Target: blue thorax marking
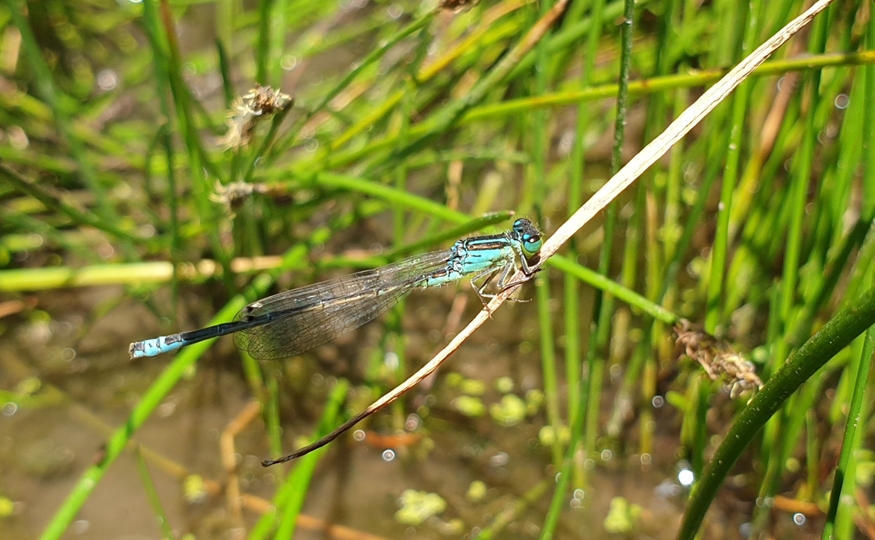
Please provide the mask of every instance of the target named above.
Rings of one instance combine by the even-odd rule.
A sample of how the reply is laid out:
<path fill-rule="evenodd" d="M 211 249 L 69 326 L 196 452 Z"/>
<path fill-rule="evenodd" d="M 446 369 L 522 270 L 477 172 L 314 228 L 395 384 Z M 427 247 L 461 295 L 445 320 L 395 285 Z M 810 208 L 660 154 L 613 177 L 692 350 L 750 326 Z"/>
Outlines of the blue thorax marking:
<path fill-rule="evenodd" d="M 462 279 L 471 274 L 476 274 L 503 267 L 513 261 L 516 250 L 514 245 L 515 241 L 509 238 L 507 233 L 466 239 L 457 241 L 451 249 L 446 268 L 431 273 L 421 286 L 426 287 L 439 286 Z"/>

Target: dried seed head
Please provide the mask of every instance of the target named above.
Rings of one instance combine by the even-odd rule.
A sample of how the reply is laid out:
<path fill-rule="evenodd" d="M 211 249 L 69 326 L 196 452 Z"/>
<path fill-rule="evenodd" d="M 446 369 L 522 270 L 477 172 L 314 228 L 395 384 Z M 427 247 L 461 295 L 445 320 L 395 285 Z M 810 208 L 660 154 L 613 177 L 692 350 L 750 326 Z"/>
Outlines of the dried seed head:
<path fill-rule="evenodd" d="M 289 108 L 293 104 L 293 100 L 290 96 L 272 88 L 258 85 L 246 94 L 235 99 L 231 106 L 226 123 L 229 131 L 218 142 L 228 149 L 238 148 L 248 144 L 256 124 L 261 121 Z"/>
<path fill-rule="evenodd" d="M 750 390 L 755 390 L 762 387 L 762 382 L 756 374 L 755 365 L 740 354 L 734 351 L 729 344 L 702 330 L 694 329 L 691 323 L 686 320 L 682 320 L 674 327 L 677 338 L 676 343 L 683 348 L 683 353 L 699 363 L 712 380 L 716 380 L 724 375 L 728 380 L 727 384 L 731 397 L 735 398 Z"/>

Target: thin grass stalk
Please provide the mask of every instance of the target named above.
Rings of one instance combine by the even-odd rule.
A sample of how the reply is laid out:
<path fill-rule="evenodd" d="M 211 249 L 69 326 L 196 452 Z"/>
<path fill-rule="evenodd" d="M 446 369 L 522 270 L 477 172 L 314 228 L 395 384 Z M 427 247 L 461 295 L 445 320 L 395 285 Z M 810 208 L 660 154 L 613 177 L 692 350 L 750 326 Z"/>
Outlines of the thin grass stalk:
<path fill-rule="evenodd" d="M 280 398 L 279 377 L 275 374 L 268 377 L 266 388 L 268 390 L 260 392 L 264 399 L 262 407 L 263 416 L 267 432 L 267 436 L 271 452 L 276 452 L 270 455 L 277 455 L 282 452 L 282 435 L 283 431 L 280 419 Z M 257 367 L 257 362 L 253 362 Z"/>
<path fill-rule="evenodd" d="M 259 8 L 257 39 L 255 46 L 255 55 L 256 81 L 263 86 L 269 86 L 269 70 L 271 35 L 272 26 L 271 22 L 275 0 L 259 0 L 258 4 Z"/>
<path fill-rule="evenodd" d="M 862 187 L 863 215 L 875 219 L 875 66 L 869 65 L 862 67 L 865 92 L 863 101 L 864 107 L 863 112 L 862 153 L 864 157 L 863 166 L 864 166 Z M 866 46 L 870 52 L 875 52 L 875 17 L 870 17 L 866 30 Z"/>
<path fill-rule="evenodd" d="M 859 135 L 862 131 L 862 115 L 845 115 L 835 150 L 837 154 L 825 163 L 818 182 L 813 229 L 809 239 L 804 244 L 804 251 L 808 252 L 806 268 L 810 270 L 801 276 L 799 288 L 802 297 L 806 298 L 805 292 L 821 285 L 825 273 L 824 269 L 831 258 L 833 245 L 846 243 L 853 235 L 846 235 L 845 210 L 852 205 L 852 188 L 853 174 L 849 165 L 860 162 Z M 827 126 L 838 111 L 834 101 L 827 97 L 841 95 L 848 80 L 847 70 L 837 70 L 836 76 L 826 79 L 819 89 L 818 94 L 821 98 L 814 110 L 818 126 Z M 863 85 L 853 85 L 850 99 L 858 98 Z M 850 33 L 849 29 L 844 32 L 845 37 Z"/>
<path fill-rule="evenodd" d="M 783 438 L 777 444 L 781 465 L 785 465 L 802 438 L 806 420 L 805 414 L 798 414 L 784 413 L 781 432 Z M 814 409 L 823 394 L 824 376 L 814 377 L 805 383 L 799 392 L 789 398 L 784 410 L 799 411 L 806 411 Z M 816 455 L 806 456 L 806 460 L 813 460 L 815 468 L 820 466 Z M 779 487 L 779 481 L 781 476 L 779 473 L 776 483 L 775 492 Z M 783 474 L 783 467 L 778 470 Z"/>
<path fill-rule="evenodd" d="M 612 323 L 614 334 L 612 338 L 611 356 L 616 356 L 616 361 L 627 360 L 621 384 L 613 399 L 613 411 L 605 426 L 606 435 L 615 441 L 619 439 L 624 425 L 634 389 L 641 386 L 641 369 L 646 356 L 644 349 L 649 348 L 649 341 L 646 337 L 637 343 L 631 353 L 625 345 L 634 342 L 628 334 L 632 313 L 623 306 L 616 310 Z M 638 265 L 645 219 L 647 215 L 646 200 L 646 186 L 639 184 L 633 188 L 635 197 L 634 203 L 635 209 L 625 226 L 622 267 L 620 274 L 620 281 L 624 287 L 631 289 L 636 286 Z M 649 266 L 655 262 L 655 258 L 650 258 L 652 248 L 648 243 L 644 254 L 645 264 Z"/>
<path fill-rule="evenodd" d="M 547 263 L 550 267 L 555 268 L 572 277 L 579 280 L 595 289 L 610 295 L 626 303 L 633 309 L 642 311 L 646 315 L 667 325 L 673 325 L 680 321 L 680 317 L 632 289 L 625 287 L 601 273 L 580 265 L 561 255 L 554 255 Z"/>
<path fill-rule="evenodd" d="M 296 177 L 302 187 L 318 186 L 324 188 L 335 188 L 353 191 L 365 195 L 381 199 L 393 205 L 420 212 L 442 220 L 458 223 L 462 223 L 459 212 L 447 208 L 441 204 L 410 193 L 399 191 L 393 187 L 353 176 L 326 172 Z M 287 175 L 274 171 L 266 172 L 266 179 L 286 179 Z M 299 186 L 286 180 L 286 184 L 291 190 Z"/>
<path fill-rule="evenodd" d="M 695 420 L 690 427 L 691 439 L 690 445 L 687 449 L 691 468 L 695 479 L 701 478 L 706 462 L 704 449 L 707 445 L 708 438 L 707 417 L 710 408 L 710 400 L 713 394 L 713 384 L 702 372 L 691 375 L 696 378 L 699 384 L 693 384 L 693 388 L 690 392 L 692 407 L 691 415 Z"/>
<path fill-rule="evenodd" d="M 593 340 L 591 340 L 587 361 L 590 367 L 589 378 L 590 389 L 587 409 L 586 442 L 587 451 L 593 451 L 595 446 L 605 365 L 610 358 L 611 322 L 614 310 L 614 304 L 612 295 L 597 291 L 593 304 L 593 320 L 597 321 Z M 626 113 L 628 106 L 628 84 L 632 59 L 632 35 L 634 11 L 634 2 L 626 0 L 621 30 L 621 49 L 620 68 L 618 76 L 617 110 L 614 125 L 614 137 L 610 171 L 614 176 L 621 166 L 622 149 L 625 138 Z M 616 202 L 607 208 L 604 226 L 604 240 L 600 254 L 599 273 L 609 276 L 618 211 Z"/>
<path fill-rule="evenodd" d="M 565 287 L 564 304 L 566 377 L 568 389 L 568 418 L 570 424 L 574 424 L 574 416 L 579 409 L 579 401 L 581 397 L 580 383 L 582 366 L 579 334 L 582 330 L 580 323 L 580 309 L 579 286 L 577 280 L 566 277 L 564 281 Z M 582 204 L 583 183 L 586 168 L 585 157 L 585 140 L 587 127 L 590 120 L 588 107 L 581 105 L 577 109 L 577 119 L 574 143 L 570 157 L 570 175 L 568 183 L 568 198 L 567 213 L 571 213 Z M 590 18 L 593 22 L 582 57 L 581 86 L 585 87 L 589 85 L 594 67 L 596 53 L 601 32 L 601 17 L 604 7 L 604 0 L 594 0 L 590 7 Z M 575 259 L 579 253 L 576 240 L 572 238 L 569 244 L 569 257 Z M 584 20 L 583 2 L 578 2 L 571 6 L 573 11 L 577 7 L 580 12 L 580 20 Z"/>
<path fill-rule="evenodd" d="M 285 45 L 290 29 L 290 17 L 294 13 L 291 5 L 293 0 L 272 0 L 269 24 L 270 30 L 267 40 L 268 50 L 265 59 L 267 63 L 265 75 L 266 85 L 275 88 L 280 88 L 282 84 L 284 71 L 282 58 Z"/>
<path fill-rule="evenodd" d="M 778 179 L 784 160 L 784 152 L 791 149 L 797 153 L 799 130 L 795 126 L 804 124 L 798 120 L 802 106 L 799 99 L 790 99 L 785 112 L 782 125 L 771 156 L 767 160 L 761 174 L 764 180 L 759 188 L 760 194 L 754 207 L 756 210 L 745 225 L 746 232 L 742 244 L 755 246 L 752 250 L 744 249 L 737 257 L 740 263 L 746 264 L 751 268 L 757 268 L 759 264 L 755 250 L 764 250 L 771 256 L 777 256 L 778 250 L 784 248 L 780 241 L 785 238 L 785 214 L 792 205 L 784 203 L 776 213 L 768 203 L 769 196 L 782 201 L 788 199 L 787 187 L 779 183 Z M 785 331 L 781 315 L 780 303 L 782 299 L 783 284 L 774 287 L 768 296 L 770 302 L 767 343 L 776 344 L 777 352 L 773 349 L 770 362 L 765 365 L 763 371 L 768 378 L 779 366 L 784 353 L 781 349 L 783 340 L 781 336 Z M 767 462 L 765 479 L 761 481 L 760 488 L 772 482 L 775 474 L 768 462 L 777 458 L 775 454 L 783 436 L 781 426 L 784 418 L 776 417 L 768 423 L 764 431 L 761 444 L 762 456 Z M 766 516 L 760 512 L 758 527 Z M 786 1 L 788 5 L 794 2 Z"/>
<path fill-rule="evenodd" d="M 817 314 L 824 308 L 835 291 L 842 276 L 847 268 L 852 256 L 862 245 L 871 226 L 871 218 L 867 219 L 860 219 L 840 241 L 834 249 L 826 263 L 820 279 L 814 286 L 814 290 L 810 293 L 810 300 L 805 303 L 798 314 L 794 319 L 791 328 L 787 333 L 789 346 L 795 347 L 804 342 L 806 336 L 810 335 L 816 321 Z"/>
<path fill-rule="evenodd" d="M 645 355 L 645 376 L 641 382 L 641 401 L 643 405 L 639 418 L 641 464 L 646 467 L 645 457 L 653 454 L 653 411 L 646 404 L 651 403 L 655 392 L 656 357 L 652 353 L 652 348 L 658 338 L 653 337 L 655 331 L 662 327 L 654 321 L 645 330 L 637 348 Z M 656 63 L 652 76 L 661 76 L 670 72 L 674 67 L 669 56 L 670 49 L 671 29 L 684 27 L 678 19 L 682 8 L 682 2 L 675 0 L 665 3 L 656 31 L 657 41 L 655 52 Z M 663 284 L 665 262 L 658 252 L 659 244 L 655 237 L 660 226 L 658 216 L 650 214 L 650 205 L 648 205 L 648 249 L 646 257 L 646 280 L 649 298 L 656 299 L 656 292 Z M 645 140 L 651 140 L 665 125 L 667 96 L 671 93 L 655 93 L 649 100 L 644 135 Z M 679 207 L 671 202 L 677 199 L 669 194 L 677 192 L 676 175 L 667 179 L 664 192 L 660 193 L 659 182 L 654 182 L 652 200 L 664 197 L 665 221 L 662 226 L 662 231 L 668 231 L 675 222 Z M 671 169 L 678 171 L 683 153 L 683 140 L 671 150 Z M 663 234 L 663 250 L 670 250 L 669 235 Z M 649 174 L 654 180 L 662 174 L 658 169 Z M 628 371 L 624 377 L 624 385 L 630 378 Z M 676 91 L 676 96 L 684 92 Z M 685 100 L 681 108 L 687 104 Z"/>
<path fill-rule="evenodd" d="M 711 253 L 711 264 L 708 283 L 707 312 L 705 319 L 705 330 L 712 334 L 718 334 L 717 329 L 723 322 L 721 305 L 722 301 L 729 245 L 731 207 L 738 179 L 739 165 L 744 139 L 746 134 L 744 130 L 748 101 L 753 85 L 753 80 L 739 86 L 731 101 L 732 105 L 729 142 L 726 152 L 726 165 L 722 180 L 716 232 Z M 752 48 L 757 36 L 758 21 L 748 3 L 743 3 L 738 16 L 745 20 L 744 43 L 741 54 Z"/>
<path fill-rule="evenodd" d="M 764 174 L 762 170 L 766 158 L 774 159 L 776 152 L 772 151 L 782 146 L 769 139 L 775 136 L 767 131 L 754 140 L 745 167 L 731 210 L 731 225 L 730 229 L 733 241 L 749 217 L 751 199 L 761 192 L 757 185 L 762 183 Z M 750 104 L 752 115 L 763 115 L 767 124 L 772 113 L 784 112 L 782 128 L 790 124 L 783 96 L 790 93 L 784 91 L 790 87 L 795 75 L 785 78 L 783 85 L 761 83 L 760 87 L 765 93 L 765 99 L 760 99 Z M 758 2 L 752 9 L 753 16 L 761 21 L 758 26 L 764 26 L 785 21 L 789 14 L 789 9 L 796 4 L 795 0 L 785 0 L 781 2 Z M 784 11 L 782 19 L 775 19 L 772 13 L 778 3 L 782 5 Z M 758 102 L 770 104 L 771 111 L 759 111 L 764 107 L 758 106 Z M 730 303 L 724 300 L 724 305 L 731 309 Z M 777 62 L 787 61 L 785 57 Z M 785 56 L 790 54 L 789 50 Z"/>
<path fill-rule="evenodd" d="M 845 162 L 859 164 L 860 154 L 859 135 L 862 131 L 861 118 L 846 116 L 843 120 L 836 151 L 838 155 L 830 158 L 824 166 L 813 205 L 816 210 L 810 235 L 805 248 L 808 253 L 806 266 L 813 271 L 801 275 L 799 290 L 804 292 L 818 286 L 830 257 L 833 246 L 846 241 L 845 226 L 845 210 L 853 205 L 852 196 L 853 174 Z M 818 94 L 823 97 L 839 95 L 848 79 L 846 75 L 826 82 Z M 837 112 L 832 100 L 826 98 L 817 108 L 818 112 L 833 114 Z M 828 125 L 830 118 L 824 118 L 818 125 Z M 856 92 L 851 92 L 851 100 L 855 93 L 859 95 L 859 85 L 854 85 L 858 87 Z M 828 108 L 822 105 L 828 103 Z"/>
<path fill-rule="evenodd" d="M 787 332 L 791 330 L 796 302 L 804 229 L 803 221 L 814 155 L 814 150 L 818 135 L 814 114 L 807 114 L 805 121 L 805 128 L 800 151 L 797 153 L 789 187 L 787 207 L 790 213 L 788 224 L 786 254 L 784 258 L 781 286 L 780 323 L 784 335 L 774 347 L 775 360 L 786 356 L 789 349 Z M 770 497 L 776 492 L 784 469 L 786 457 L 801 428 L 801 422 L 795 418 L 790 409 L 785 409 L 784 415 L 789 416 L 790 423 L 780 422 L 780 437 L 769 450 L 768 464 L 763 482 L 760 487 L 760 497 Z M 814 24 L 810 48 L 812 53 L 823 52 L 828 26 L 826 19 L 820 17 Z M 820 84 L 820 72 L 810 72 L 805 78 L 809 107 L 814 107 Z M 763 526 L 767 513 L 760 511 L 754 521 L 756 526 Z"/>
<path fill-rule="evenodd" d="M 555 343 L 550 305 L 551 299 L 549 277 L 542 274 L 536 280 L 536 298 L 540 338 L 541 365 L 548 425 L 552 428 L 554 435 L 553 441 L 550 447 L 552 464 L 556 467 L 560 466 L 563 448 L 563 442 L 560 436 L 562 421 L 560 417 L 559 394 L 559 386 L 557 378 Z M 536 110 L 531 113 L 531 123 L 526 123 L 525 128 L 531 130 L 532 161 L 523 187 L 522 200 L 523 209 L 529 201 L 533 207 L 538 221 L 543 222 L 544 218 L 543 205 L 547 192 L 545 180 L 547 176 L 546 156 L 550 143 L 548 133 L 548 119 L 543 111 Z M 539 68 L 535 70 L 532 92 L 535 96 L 547 92 L 550 60 L 547 54 L 545 38 L 537 42 L 534 52 Z M 549 2 L 542 2 L 539 17 L 543 19 L 549 12 L 552 6 Z"/>
<path fill-rule="evenodd" d="M 670 164 L 665 179 L 661 234 L 653 228 L 660 226 L 658 215 L 653 218 L 654 225 L 648 233 L 656 237 L 651 241 L 655 246 L 662 245 L 661 256 L 658 266 L 654 260 L 648 266 L 648 298 L 671 310 L 675 296 L 668 291 L 676 287 L 675 277 L 687 248 L 692 238 L 693 224 L 698 222 L 694 215 L 701 215 L 711 186 L 706 180 L 703 184 L 701 196 L 689 211 L 687 231 L 681 224 L 683 176 L 684 164 L 688 161 L 686 145 L 683 139 L 670 150 Z M 655 430 L 656 424 L 651 406 L 657 393 L 660 348 L 667 340 L 665 324 L 655 317 L 651 324 L 645 327 L 642 343 L 646 343 L 650 351 L 645 361 L 645 374 L 641 400 L 644 405 L 640 420 L 641 443 L 640 448 L 642 466 L 651 464 L 654 453 Z M 673 36 L 672 28 L 683 28 L 683 21 L 694 20 L 696 7 L 691 2 L 675 1 L 668 4 L 660 26 L 660 45 L 657 51 L 668 50 Z M 686 89 L 680 88 L 673 92 L 673 101 L 670 108 L 671 116 L 676 116 L 689 104 L 689 93 Z M 652 120 L 648 122 L 648 128 L 662 126 L 668 99 L 656 99 Z M 687 63 L 682 62 L 674 68 L 668 65 L 659 65 L 666 53 L 659 52 L 656 76 L 666 75 L 672 69 L 683 71 Z M 716 178 L 716 168 L 712 179 Z"/>
<path fill-rule="evenodd" d="M 277 495 L 277 507 L 281 520 L 276 532 L 276 538 L 293 538 L 298 518 L 303 507 L 304 501 L 317 464 L 324 453 L 324 449 L 304 457 L 289 475 Z M 327 432 L 335 424 L 347 395 L 349 388 L 349 383 L 344 379 L 339 379 L 330 395 L 322 418 L 317 431 L 317 437 Z M 285 497 L 285 505 L 279 502 Z"/>
<path fill-rule="evenodd" d="M 263 513 L 253 528 L 249 531 L 248 540 L 260 540 L 269 536 L 277 526 L 277 521 L 282 519 L 280 527 L 284 527 L 284 533 L 289 534 L 290 527 L 294 533 L 294 522 L 300 514 L 301 503 L 308 490 L 313 473 L 313 465 L 318 462 L 322 453 L 316 453 L 312 458 L 292 470 L 275 493 L 272 503 L 276 511 Z M 349 389 L 349 383 L 341 378 L 335 386 L 330 394 L 322 417 L 316 431 L 317 436 L 334 423 Z M 291 535 L 281 537 L 277 529 L 274 538 L 292 538 Z"/>
<path fill-rule="evenodd" d="M 778 229 L 779 212 L 775 212 L 770 204 L 770 200 L 785 200 L 786 194 L 778 181 L 781 165 L 784 160 L 784 152 L 790 150 L 794 143 L 790 142 L 792 127 L 797 118 L 795 101 L 790 104 L 785 115 L 771 154 L 762 169 L 754 171 L 759 185 L 749 187 L 757 191 L 755 201 L 749 205 L 750 212 L 742 218 L 741 238 L 732 261 L 729 273 L 732 283 L 743 284 L 744 280 L 738 278 L 742 272 L 762 272 L 758 251 L 768 251 L 768 245 L 776 235 L 772 233 Z M 761 305 L 765 302 L 763 293 L 759 295 L 760 301 L 750 296 L 757 293 L 747 287 L 738 286 L 726 291 L 725 311 L 734 310 L 744 302 L 750 302 Z M 767 376 L 773 368 L 767 364 L 764 369 Z M 748 171 L 759 166 L 753 165 Z"/>
<path fill-rule="evenodd" d="M 566 505 L 566 495 L 572 480 L 572 468 L 575 462 L 575 456 L 583 438 L 583 420 L 585 413 L 582 400 L 577 402 L 578 410 L 574 411 L 570 418 L 570 437 L 569 444 L 565 451 L 563 466 L 558 475 L 548 511 L 540 535 L 540 540 L 551 540 L 555 538 L 556 530 L 562 511 Z"/>
<path fill-rule="evenodd" d="M 782 299 L 780 313 L 782 325 L 789 328 L 791 313 L 796 299 L 803 238 L 803 220 L 814 155 L 814 150 L 818 134 L 815 115 L 810 112 L 805 117 L 805 126 L 801 149 L 796 155 L 795 166 L 788 193 L 790 213 L 789 226 L 782 282 Z M 814 109 L 820 85 L 820 71 L 811 71 L 804 77 L 806 90 L 805 95 L 810 108 Z M 823 52 L 828 27 L 823 19 L 818 19 L 813 27 L 811 49 L 811 53 Z"/>
<path fill-rule="evenodd" d="M 846 503 L 842 505 L 842 498 L 853 500 L 856 487 L 855 469 L 856 461 L 854 454 L 859 448 L 862 431 L 858 429 L 864 409 L 863 399 L 868 386 L 868 375 L 875 348 L 875 333 L 871 327 L 866 333 L 858 354 L 852 356 L 851 362 L 845 371 L 853 383 L 852 396 L 848 404 L 848 411 L 839 459 L 834 474 L 832 487 L 822 535 L 822 539 L 836 538 L 836 529 L 847 535 L 839 538 L 849 538 L 853 536 L 853 519 L 854 505 Z M 872 285 L 872 273 L 870 269 L 867 281 Z"/>
<path fill-rule="evenodd" d="M 582 460 L 575 459 L 583 437 L 585 404 L 589 391 L 589 380 L 583 381 L 582 342 L 580 335 L 584 330 L 580 318 L 580 289 L 576 279 L 565 278 L 565 323 L 566 345 L 565 349 L 568 396 L 568 421 L 571 428 L 571 440 L 559 485 L 554 493 L 549 514 L 545 520 L 544 531 L 552 535 L 558 523 L 559 513 L 574 466 L 574 484 L 582 489 L 586 488 L 585 469 Z M 585 143 L 587 127 L 590 121 L 589 108 L 580 104 L 577 110 L 577 121 L 574 144 L 572 148 L 567 211 L 569 215 L 582 204 L 582 191 L 586 167 L 585 158 Z M 588 87 L 593 77 L 596 57 L 603 27 L 604 0 L 593 0 L 590 10 L 589 20 L 591 29 L 587 35 L 586 48 L 582 62 L 581 87 Z M 575 260 L 579 251 L 572 237 L 569 248 L 569 256 Z M 585 20 L 581 9 L 581 21 Z"/>
<path fill-rule="evenodd" d="M 227 109 L 233 98 L 233 92 L 229 93 L 231 77 L 227 76 L 230 72 L 226 46 L 234 47 L 234 35 L 235 23 L 240 15 L 241 3 L 236 0 L 218 0 L 216 10 L 216 47 L 218 55 L 219 70 L 223 77 L 225 104 Z"/>
<path fill-rule="evenodd" d="M 851 499 L 856 488 L 856 463 L 855 454 L 861 447 L 864 431 L 859 429 L 862 419 L 870 417 L 872 407 L 864 397 L 871 394 L 873 382 L 869 380 L 869 372 L 875 357 L 875 328 L 870 328 L 866 333 L 860 354 L 853 358 L 849 370 L 853 374 L 853 393 L 848 409 L 841 451 L 834 476 L 822 538 L 826 540 L 835 537 L 850 537 L 854 531 L 853 506 L 840 504 L 844 497 Z M 862 157 L 863 173 L 862 184 L 863 200 L 862 219 L 868 219 L 870 226 L 875 218 L 875 124 L 875 106 L 872 100 L 875 96 L 875 67 L 869 65 L 862 70 L 862 93 L 867 98 L 852 102 L 854 109 L 858 102 L 862 108 Z M 863 273 L 860 280 L 864 287 L 871 287 L 875 282 L 875 272 L 870 264 L 861 266 Z M 866 45 L 870 50 L 875 48 L 875 18 L 870 17 L 866 30 Z"/>
<path fill-rule="evenodd" d="M 171 307 L 175 309 L 178 303 L 178 298 L 180 277 L 178 273 L 182 256 L 182 242 L 179 224 L 179 201 L 177 195 L 176 176 L 174 162 L 174 154 L 172 146 L 170 125 L 165 124 L 158 135 L 163 150 L 167 165 L 168 197 L 167 195 L 170 217 L 170 258 L 173 269 L 173 275 L 171 281 Z M 166 95 L 163 91 L 158 93 L 162 97 L 161 102 L 162 107 L 166 106 Z M 170 118 L 165 108 L 165 118 Z"/>
<path fill-rule="evenodd" d="M 860 424 L 864 424 L 863 419 L 870 417 L 872 409 L 870 401 L 865 398 L 871 394 L 875 385 L 869 377 L 872 362 L 875 361 L 875 331 L 871 327 L 866 333 L 860 353 L 854 357 L 850 369 L 853 373 L 854 388 L 852 398 L 849 404 L 842 444 L 842 448 L 833 478 L 833 484 L 829 497 L 829 503 L 822 538 L 851 538 L 856 530 L 855 513 L 865 510 L 856 505 L 841 502 L 856 500 L 855 494 L 859 488 L 856 470 L 861 452 L 865 452 L 864 441 L 864 430 L 860 429 Z M 870 276 L 870 283 L 875 282 Z"/>
<path fill-rule="evenodd" d="M 245 182 L 250 182 L 255 172 L 256 164 L 262 165 L 269 150 L 275 143 L 279 128 L 291 110 L 290 106 L 275 114 L 271 120 L 270 128 L 267 133 L 257 146 L 253 146 L 248 162 L 243 167 L 244 172 L 242 180 Z"/>
<path fill-rule="evenodd" d="M 630 399 L 632 389 L 640 384 L 640 367 L 644 357 L 640 354 L 630 354 L 626 345 L 633 342 L 628 333 L 632 315 L 625 307 L 617 309 L 611 322 L 613 335 L 608 344 L 609 357 L 619 362 L 624 360 L 628 362 L 624 370 L 624 376 L 619 391 L 615 393 L 613 411 L 605 429 L 608 436 L 615 440 L 619 437 Z M 632 188 L 634 210 L 628 220 L 623 224 L 624 228 L 620 277 L 620 282 L 627 288 L 635 288 L 638 276 L 638 266 L 645 220 L 647 216 L 646 201 L 646 192 L 648 188 L 639 183 Z M 650 258 L 650 246 L 646 246 L 644 255 L 645 265 L 656 261 Z M 636 349 L 640 347 L 642 342 L 638 342 Z M 610 307 L 613 311 L 613 301 Z M 615 152 L 617 148 L 615 140 Z"/>
<path fill-rule="evenodd" d="M 817 414 L 815 409 L 808 409 L 805 414 L 806 456 L 815 456 L 816 459 L 806 458 L 806 481 L 804 486 L 799 491 L 799 498 L 803 500 L 813 500 L 816 496 L 820 482 L 819 477 L 820 471 L 817 465 L 821 456 L 822 448 L 819 442 L 818 435 L 818 421 Z"/>
<path fill-rule="evenodd" d="M 789 331 L 791 347 L 797 345 L 810 333 L 807 327 L 816 313 L 832 293 L 847 257 L 863 240 L 868 225 L 864 216 L 846 233 L 846 210 L 852 203 L 853 182 L 862 151 L 859 141 L 864 115 L 853 113 L 862 101 L 865 90 L 862 84 L 854 84 L 850 93 L 851 107 L 844 116 L 837 146 L 838 155 L 829 160 L 818 187 L 813 240 L 806 266 L 808 270 L 800 283 L 800 291 L 809 292 L 799 314 L 795 316 L 795 328 Z M 837 96 L 844 92 L 843 87 L 847 80 L 847 74 L 841 74 L 825 84 L 826 88 L 820 91 L 821 96 Z M 837 112 L 832 100 L 821 99 L 815 114 L 819 120 L 818 125 L 828 125 L 831 115 Z"/>
<path fill-rule="evenodd" d="M 784 410 L 769 420 L 764 430 L 760 447 L 762 458 L 766 463 L 766 468 L 758 488 L 760 492 L 769 490 L 764 486 L 773 484 L 784 463 L 779 465 L 780 458 L 778 454 L 782 445 L 782 439 L 785 435 L 782 425 L 786 420 Z M 780 358 L 776 356 L 785 331 L 780 314 L 780 307 L 783 300 L 783 283 L 773 287 L 769 296 L 770 304 L 768 314 L 768 330 L 765 342 L 772 344 L 770 357 L 763 370 L 763 374 L 770 379 L 782 364 Z M 778 223 L 779 217 L 777 212 L 762 225 L 762 232 L 769 231 L 777 231 L 784 232 L 785 228 Z M 768 514 L 763 512 L 757 514 L 755 527 L 761 529 Z M 787 194 L 779 192 L 776 197 L 784 201 Z M 752 260 L 756 259 L 755 254 L 749 254 Z"/>
<path fill-rule="evenodd" d="M 536 279 L 536 297 L 539 325 L 542 372 L 548 424 L 553 430 L 555 437 L 550 447 L 553 466 L 558 468 L 561 462 L 563 441 L 560 435 L 562 431 L 562 421 L 560 417 L 557 373 L 556 368 L 555 343 L 550 306 L 550 291 L 548 278 L 544 276 Z"/>
<path fill-rule="evenodd" d="M 163 539 L 168 540 L 175 540 L 176 537 L 172 530 L 167 514 L 163 507 L 159 494 L 149 472 L 148 467 L 138 445 L 134 453 L 138 472 L 144 487 L 145 494 L 154 513 L 155 520 L 162 534 Z"/>
<path fill-rule="evenodd" d="M 708 196 L 719 174 L 721 163 L 717 160 L 709 160 L 703 176 L 704 176 L 698 190 L 699 195 L 693 205 L 689 210 L 687 218 L 681 228 L 681 236 L 674 247 L 673 258 L 668 264 L 656 302 L 663 305 L 682 267 L 684 258 L 691 245 L 696 228 L 695 224 L 699 222 L 705 212 L 705 208 L 708 202 Z M 729 133 L 723 130 L 724 141 L 728 141 Z M 721 142 L 716 146 L 724 148 L 727 146 Z"/>

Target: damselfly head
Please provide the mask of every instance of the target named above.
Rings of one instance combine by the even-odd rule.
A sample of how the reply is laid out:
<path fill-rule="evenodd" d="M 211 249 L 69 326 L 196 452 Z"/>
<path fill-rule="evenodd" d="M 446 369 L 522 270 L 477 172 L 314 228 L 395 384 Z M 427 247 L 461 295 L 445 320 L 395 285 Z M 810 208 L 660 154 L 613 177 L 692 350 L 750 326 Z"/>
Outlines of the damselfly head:
<path fill-rule="evenodd" d="M 542 246 L 543 241 L 541 232 L 529 219 L 521 218 L 514 221 L 513 226 L 513 236 L 520 242 L 524 255 L 528 258 L 538 253 Z"/>

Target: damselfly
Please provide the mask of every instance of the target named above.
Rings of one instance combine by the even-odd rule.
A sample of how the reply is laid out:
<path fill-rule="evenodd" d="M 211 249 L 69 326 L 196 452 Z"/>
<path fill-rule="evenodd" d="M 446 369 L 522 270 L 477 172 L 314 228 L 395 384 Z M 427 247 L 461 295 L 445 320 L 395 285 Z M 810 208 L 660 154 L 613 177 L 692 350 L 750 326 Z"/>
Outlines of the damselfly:
<path fill-rule="evenodd" d="M 150 357 L 206 340 L 232 334 L 238 348 L 261 360 L 291 357 L 326 343 L 372 320 L 393 306 L 414 289 L 440 286 L 472 276 L 472 284 L 482 278 L 486 278 L 482 285 L 473 287 L 482 298 L 487 284 L 499 272 L 498 289 L 508 286 L 507 280 L 517 268 L 530 276 L 529 260 L 538 254 L 542 244 L 541 232 L 528 219 L 517 219 L 510 230 L 500 234 L 472 237 L 457 241 L 450 249 L 407 258 L 385 266 L 283 292 L 249 304 L 240 311 L 232 322 L 133 343 L 129 347 L 131 358 Z"/>

